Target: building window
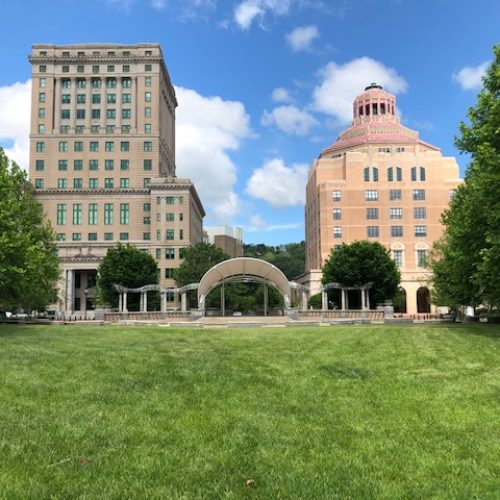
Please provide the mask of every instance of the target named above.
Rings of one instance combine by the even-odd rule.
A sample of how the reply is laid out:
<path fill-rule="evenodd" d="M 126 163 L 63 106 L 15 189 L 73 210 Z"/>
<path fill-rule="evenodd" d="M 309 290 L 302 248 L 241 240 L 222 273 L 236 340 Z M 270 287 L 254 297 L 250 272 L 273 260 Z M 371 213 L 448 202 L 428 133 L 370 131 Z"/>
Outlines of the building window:
<path fill-rule="evenodd" d="M 396 153 L 401 153 L 405 151 L 405 148 L 403 147 L 397 147 L 395 150 Z"/>
<path fill-rule="evenodd" d="M 147 118 L 151 118 L 152 114 L 151 109 L 151 107 L 146 107 L 145 110 L 145 117 Z"/>
<path fill-rule="evenodd" d="M 123 95 L 122 93 L 122 103 L 124 104 L 128 104 L 132 102 L 132 95 L 128 93 L 124 93 Z"/>
<path fill-rule="evenodd" d="M 84 94 L 77 94 L 77 104 L 85 104 L 86 102 L 86 95 Z"/>
<path fill-rule="evenodd" d="M 88 224 L 91 225 L 97 225 L 98 221 L 98 204 L 96 203 L 90 203 L 89 205 L 88 220 Z"/>
<path fill-rule="evenodd" d="M 92 109 L 91 112 L 91 118 L 94 120 L 100 119 L 101 114 L 100 109 Z"/>
<path fill-rule="evenodd" d="M 379 226 L 367 226 L 367 237 L 370 238 L 375 238 L 379 237 Z"/>
<path fill-rule="evenodd" d="M 116 94 L 112 93 L 108 94 L 107 95 L 107 99 L 106 99 L 108 104 L 115 104 L 116 102 Z"/>
<path fill-rule="evenodd" d="M 75 134 L 80 134 L 84 133 L 84 126 L 82 125 L 75 125 Z"/>
<path fill-rule="evenodd" d="M 77 203 L 73 204 L 73 216 L 72 221 L 73 219 L 73 225 L 81 225 L 82 221 L 82 204 L 80 203 Z"/>
<path fill-rule="evenodd" d="M 152 100 L 152 93 L 148 91 L 149 92 L 145 92 L 145 102 L 151 102 Z M 41 100 L 40 102 L 42 102 Z M 45 102 L 44 100 L 43 102 Z"/>
<path fill-rule="evenodd" d="M 152 169 L 152 160 L 150 159 L 145 159 L 143 162 L 143 167 L 145 171 L 151 171 Z"/>
<path fill-rule="evenodd" d="M 171 248 L 167 248 L 169 249 L 165 249 L 165 259 L 170 260 L 175 259 L 175 249 Z"/>
<path fill-rule="evenodd" d="M 143 184 L 144 188 L 148 188 L 149 187 L 151 182 L 151 178 L 144 178 L 143 180 Z"/>
<path fill-rule="evenodd" d="M 46 101 L 46 94 L 43 92 L 39 93 L 39 95 L 38 102 L 41 103 L 45 103 Z"/>
<path fill-rule="evenodd" d="M 120 151 L 124 152 L 128 152 L 129 150 L 129 142 L 127 141 L 122 141 L 120 144 Z"/>
<path fill-rule="evenodd" d="M 401 208 L 390 208 L 389 211 L 390 219 L 402 219 L 403 217 L 403 209 Z"/>
<path fill-rule="evenodd" d="M 174 196 L 166 196 L 165 199 L 166 204 L 168 205 L 172 205 L 174 204 L 174 200 L 175 200 Z"/>
<path fill-rule="evenodd" d="M 396 181 L 401 182 L 402 180 L 402 168 L 400 167 L 396 167 Z"/>
<path fill-rule="evenodd" d="M 184 232 L 183 228 L 182 230 L 181 228 L 179 231 L 179 239 L 182 240 L 183 240 Z"/>
<path fill-rule="evenodd" d="M 107 225 L 112 225 L 113 223 L 113 216 L 114 208 L 112 203 L 105 203 L 104 206 L 104 224 Z"/>
<path fill-rule="evenodd" d="M 99 94 L 92 94 L 92 103 L 95 104 L 100 104 L 101 102 L 101 95 Z"/>
<path fill-rule="evenodd" d="M 365 167 L 364 170 L 364 180 L 365 182 L 369 182 L 370 178 L 369 173 L 369 167 Z"/>
<path fill-rule="evenodd" d="M 45 142 L 36 142 L 36 152 L 45 152 Z"/>
<path fill-rule="evenodd" d="M 58 160 L 58 170 L 61 171 L 67 171 L 67 160 Z"/>
<path fill-rule="evenodd" d="M 44 179 L 35 179 L 35 188 L 38 189 L 43 189 L 44 185 Z"/>
<path fill-rule="evenodd" d="M 420 267 L 426 267 L 427 263 L 427 250 L 417 250 L 417 266 Z"/>
<path fill-rule="evenodd" d="M 335 201 L 341 201 L 341 191 L 339 190 L 335 190 L 333 191 L 332 192 L 332 200 Z"/>
<path fill-rule="evenodd" d="M 174 269 L 172 268 L 166 268 L 165 271 L 165 278 L 168 279 L 172 279 L 174 274 Z"/>
<path fill-rule="evenodd" d="M 392 257 L 394 261 L 399 268 L 403 267 L 403 251 L 401 250 L 392 250 Z"/>
<path fill-rule="evenodd" d="M 333 229 L 333 237 L 336 238 L 342 238 L 342 227 L 338 226 L 334 226 Z"/>
<path fill-rule="evenodd" d="M 143 206 L 143 211 L 147 212 L 151 211 L 151 204 L 149 203 L 144 203 Z"/>
<path fill-rule="evenodd" d="M 365 193 L 365 200 L 368 201 L 377 201 L 378 199 L 378 190 L 366 190 Z"/>
<path fill-rule="evenodd" d="M 73 181 L 73 188 L 76 189 L 82 189 L 83 187 L 83 179 L 81 178 L 74 178 Z"/>
<path fill-rule="evenodd" d="M 62 73 L 69 73 L 69 66 L 67 65 L 63 65 L 62 68 Z"/>
<path fill-rule="evenodd" d="M 120 169 L 123 171 L 128 171 L 129 169 L 129 160 L 123 159 L 121 160 L 120 161 Z"/>
<path fill-rule="evenodd" d="M 426 199 L 425 194 L 425 190 L 421 189 L 414 189 L 413 192 L 413 200 L 418 201 L 422 201 Z"/>
<path fill-rule="evenodd" d="M 149 232 L 144 232 L 143 235 L 143 240 L 149 241 L 150 239 L 151 241 L 151 233 Z"/>
<path fill-rule="evenodd" d="M 128 65 L 122 65 L 122 72 L 130 72 L 130 66 Z M 123 82 L 122 80 L 122 84 L 123 86 Z"/>
<path fill-rule="evenodd" d="M 143 224 L 146 225 L 150 225 L 151 223 L 151 217 L 149 216 L 145 216 L 147 217 L 143 217 Z"/>
<path fill-rule="evenodd" d="M 77 72 L 80 73 L 84 73 L 84 65 L 77 65 Z"/>
<path fill-rule="evenodd" d="M 77 109 L 76 112 L 76 118 L 79 119 L 85 119 L 85 110 L 83 109 Z"/>
<path fill-rule="evenodd" d="M 122 125 L 121 127 L 121 131 L 123 134 L 127 134 L 130 133 L 130 125 Z"/>
<path fill-rule="evenodd" d="M 387 171 L 387 179 L 390 183 L 391 182 L 394 180 L 394 171 L 393 167 L 389 167 Z"/>
<path fill-rule="evenodd" d="M 110 159 L 106 159 L 105 162 L 105 170 L 109 171 L 114 170 L 114 160 Z"/>
<path fill-rule="evenodd" d="M 123 77 L 125 78 L 122 78 L 122 87 L 125 88 L 131 88 L 132 86 L 132 82 L 131 78 L 127 77 Z"/>
<path fill-rule="evenodd" d="M 35 164 L 36 171 L 43 171 L 44 169 L 44 160 L 37 160 L 36 159 Z"/>
<path fill-rule="evenodd" d="M 112 178 L 105 178 L 104 181 L 104 185 L 105 189 L 113 189 L 114 187 L 114 179 Z"/>
<path fill-rule="evenodd" d="M 43 124 L 39 124 L 38 127 L 38 133 L 40 134 L 44 134 L 45 132 L 45 125 Z"/>
<path fill-rule="evenodd" d="M 57 233 L 57 241 L 66 241 L 66 237 L 65 233 Z"/>
<path fill-rule="evenodd" d="M 129 204 L 127 203 L 121 203 L 120 206 L 120 224 L 125 225 L 129 224 Z"/>
<path fill-rule="evenodd" d="M 450 200 L 453 200 L 455 198 L 457 190 L 454 188 L 453 188 L 449 190 L 449 196 Z"/>
<path fill-rule="evenodd" d="M 162 231 L 158 230 L 156 232 L 156 238 L 159 242 L 161 239 L 161 232 Z"/>
<path fill-rule="evenodd" d="M 366 211 L 366 218 L 369 220 L 375 220 L 379 218 L 379 209 L 377 208 L 367 208 Z"/>
<path fill-rule="evenodd" d="M 100 130 L 100 126 L 98 125 L 91 125 L 91 132 L 94 134 L 98 134 Z"/>
<path fill-rule="evenodd" d="M 145 87 L 151 87 L 152 85 L 152 78 L 150 76 L 146 76 L 148 77 L 145 77 Z"/>
<path fill-rule="evenodd" d="M 101 88 L 101 79 L 99 78 L 92 78 L 91 83 L 91 85 L 93 89 L 97 89 Z"/>
<path fill-rule="evenodd" d="M 167 229 L 166 232 L 166 240 L 174 240 L 174 230 L 172 229 Z"/>
<path fill-rule="evenodd" d="M 120 178 L 120 188 L 123 189 L 129 188 L 129 178 Z"/>
<path fill-rule="evenodd" d="M 402 237 L 403 235 L 403 226 L 399 225 L 395 225 L 397 226 L 391 226 L 391 237 Z"/>
<path fill-rule="evenodd" d="M 389 195 L 390 202 L 391 201 L 402 200 L 402 191 L 398 189 L 394 189 L 396 190 L 390 190 Z"/>
<path fill-rule="evenodd" d="M 168 222 L 173 222 L 175 220 L 174 217 L 174 213 L 170 212 L 165 214 L 165 220 Z"/>
<path fill-rule="evenodd" d="M 423 167 L 421 166 L 419 167 L 420 181 L 425 181 L 426 179 L 426 169 Z"/>
<path fill-rule="evenodd" d="M 88 241 L 97 241 L 97 233 L 93 232 L 92 233 L 88 233 Z"/>
<path fill-rule="evenodd" d="M 145 124 L 145 130 L 144 130 L 146 134 L 151 134 L 152 129 L 151 128 L 151 124 Z"/>
<path fill-rule="evenodd" d="M 82 152 L 83 150 L 83 142 L 81 141 L 75 141 L 74 144 L 74 151 L 77 152 Z"/>
<path fill-rule="evenodd" d="M 66 223 L 66 217 L 67 209 L 66 204 L 58 204 L 57 207 L 57 217 L 56 219 L 57 225 L 65 225 Z"/>
<path fill-rule="evenodd" d="M 41 73 L 45 73 L 47 69 L 47 66 L 45 65 L 40 65 L 39 68 L 39 72 Z"/>
<path fill-rule="evenodd" d="M 417 219 L 426 219 L 426 208 L 424 207 L 415 207 L 414 210 L 414 218 Z"/>
<path fill-rule="evenodd" d="M 416 225 L 414 228 L 414 235 L 419 237 L 423 237 L 427 236 L 427 226 L 423 225 Z"/>
<path fill-rule="evenodd" d="M 66 119 L 70 119 L 70 110 L 68 109 L 65 109 L 61 110 L 61 119 L 65 120 Z"/>
<path fill-rule="evenodd" d="M 89 170 L 94 171 L 98 170 L 98 160 L 89 160 Z"/>
<path fill-rule="evenodd" d="M 108 152 L 114 152 L 115 148 L 114 147 L 114 142 L 112 141 L 106 141 L 105 144 L 105 151 Z"/>
<path fill-rule="evenodd" d="M 72 233 L 72 241 L 81 241 L 81 233 Z"/>
<path fill-rule="evenodd" d="M 99 143 L 96 141 L 91 141 L 89 145 L 89 149 L 91 152 L 95 152 L 99 151 Z"/>
<path fill-rule="evenodd" d="M 92 73 L 99 73 L 100 69 L 99 65 L 93 65 L 92 68 Z"/>
<path fill-rule="evenodd" d="M 131 117 L 131 109 L 122 109 L 122 118 L 125 119 L 130 119 Z"/>
<path fill-rule="evenodd" d="M 150 64 L 146 64 L 145 67 L 145 72 L 151 72 L 152 70 L 152 65 Z"/>
<path fill-rule="evenodd" d="M 112 77 L 106 79 L 106 87 L 109 88 L 116 88 L 116 79 Z"/>
<path fill-rule="evenodd" d="M 83 89 L 86 88 L 86 80 L 82 78 L 80 79 L 81 78 L 77 79 L 77 88 Z"/>
<path fill-rule="evenodd" d="M 111 232 L 105 232 L 104 235 L 104 240 L 107 241 L 112 241 L 113 239 L 113 233 Z"/>
<path fill-rule="evenodd" d="M 120 235 L 120 241 L 128 241 L 129 239 L 129 233 L 127 232 L 121 232 Z"/>
<path fill-rule="evenodd" d="M 71 88 L 71 80 L 69 79 L 63 79 L 62 78 L 61 83 L 62 88 L 67 89 Z"/>
<path fill-rule="evenodd" d="M 341 214 L 342 216 L 341 209 L 339 208 L 334 208 L 332 212 L 333 220 L 341 220 Z"/>
<path fill-rule="evenodd" d="M 153 150 L 152 141 L 144 141 L 144 151 L 147 152 L 152 152 Z"/>
<path fill-rule="evenodd" d="M 57 184 L 58 189 L 67 189 L 67 179 L 65 178 L 59 178 Z"/>
<path fill-rule="evenodd" d="M 108 74 L 110 72 L 114 72 L 115 70 L 115 66 L 113 65 L 107 65 L 107 70 Z"/>
<path fill-rule="evenodd" d="M 45 118 L 45 108 L 39 108 L 38 111 L 38 117 L 41 118 Z"/>
<path fill-rule="evenodd" d="M 107 109 L 106 115 L 108 119 L 115 119 L 116 117 L 116 110 L 114 109 Z"/>

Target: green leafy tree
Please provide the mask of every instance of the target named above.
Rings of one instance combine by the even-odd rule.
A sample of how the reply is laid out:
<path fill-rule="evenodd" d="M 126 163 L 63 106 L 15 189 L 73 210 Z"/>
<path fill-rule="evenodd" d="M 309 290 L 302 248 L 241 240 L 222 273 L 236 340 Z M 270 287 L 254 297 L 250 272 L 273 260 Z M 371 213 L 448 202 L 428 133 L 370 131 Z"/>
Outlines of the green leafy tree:
<path fill-rule="evenodd" d="M 495 58 L 483 80 L 483 87 L 477 98 L 477 104 L 468 111 L 469 124 L 460 123 L 460 137 L 456 139 L 456 144 L 461 152 L 470 154 L 471 162 L 465 176 L 465 183 L 457 191 L 456 196 L 443 216 L 445 231 L 443 237 L 434 247 L 430 261 L 430 266 L 433 272 L 434 302 L 445 305 L 476 305 L 483 303 L 499 306 L 500 302 L 500 197 L 500 44 L 494 48 Z"/>
<path fill-rule="evenodd" d="M 49 223 L 44 217 L 42 206 L 35 200 L 32 186 L 27 180 L 26 172 L 13 162 L 9 161 L 3 150 L 0 147 L 0 309 L 16 309 L 21 308 L 28 312 L 35 310 L 42 310 L 47 304 L 56 300 L 56 281 L 60 273 L 54 233 Z"/>
<path fill-rule="evenodd" d="M 136 248 L 135 246 L 119 244 L 117 246 L 108 250 L 106 255 L 100 263 L 97 273 L 97 279 L 98 301 L 101 304 L 106 304 L 114 307 L 118 307 L 119 295 L 115 290 L 113 284 L 119 284 L 131 288 L 136 288 L 150 284 L 157 284 L 159 279 L 157 267 L 157 263 L 151 255 Z M 140 294 L 129 294 L 127 300 L 129 310 L 139 310 Z M 151 309 L 157 308 L 159 304 L 159 293 L 150 293 L 148 303 Z"/>
<path fill-rule="evenodd" d="M 372 306 L 387 300 L 392 300 L 397 292 L 400 281 L 400 273 L 395 263 L 391 258 L 387 250 L 379 242 L 357 241 L 350 244 L 343 244 L 336 249 L 332 249 L 330 256 L 326 261 L 322 269 L 323 274 L 322 283 L 326 284 L 336 282 L 346 286 L 359 286 L 369 282 L 374 282 L 370 292 L 370 302 Z"/>

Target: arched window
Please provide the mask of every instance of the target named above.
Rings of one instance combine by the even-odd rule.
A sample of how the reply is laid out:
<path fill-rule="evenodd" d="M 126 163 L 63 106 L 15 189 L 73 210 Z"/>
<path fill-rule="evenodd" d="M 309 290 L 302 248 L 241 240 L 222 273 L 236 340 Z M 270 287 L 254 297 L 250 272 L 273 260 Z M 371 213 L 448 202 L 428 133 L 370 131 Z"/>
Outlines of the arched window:
<path fill-rule="evenodd" d="M 419 167 L 420 175 L 420 181 L 425 181 L 426 179 L 426 172 L 425 167 L 421 167 L 423 166 Z"/>
<path fill-rule="evenodd" d="M 378 182 L 379 178 L 379 171 L 377 167 L 373 167 L 373 180 L 374 182 Z"/>
<path fill-rule="evenodd" d="M 400 167 L 396 167 L 396 180 L 399 182 L 403 181 L 402 180 L 402 168 Z"/>
<path fill-rule="evenodd" d="M 365 182 L 369 182 L 370 178 L 369 173 L 369 167 L 365 167 L 364 170 L 364 180 Z"/>
<path fill-rule="evenodd" d="M 393 171 L 393 167 L 389 167 L 387 171 L 387 179 L 390 183 L 391 182 L 394 180 Z"/>
<path fill-rule="evenodd" d="M 417 179 L 417 169 L 416 167 L 412 167 L 411 170 L 411 181 L 416 181 Z"/>

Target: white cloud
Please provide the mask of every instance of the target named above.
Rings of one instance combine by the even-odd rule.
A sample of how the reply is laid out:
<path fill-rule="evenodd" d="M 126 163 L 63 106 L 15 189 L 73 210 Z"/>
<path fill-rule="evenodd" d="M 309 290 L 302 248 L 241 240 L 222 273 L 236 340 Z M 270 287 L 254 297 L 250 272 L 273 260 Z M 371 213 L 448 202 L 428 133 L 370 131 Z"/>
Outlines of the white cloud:
<path fill-rule="evenodd" d="M 482 77 L 485 75 L 486 71 L 490 64 L 490 61 L 486 61 L 475 67 L 466 66 L 457 72 L 453 73 L 452 77 L 454 81 L 458 83 L 463 90 L 467 90 L 480 89 L 482 86 Z"/>
<path fill-rule="evenodd" d="M 295 28 L 292 32 L 288 33 L 285 38 L 287 42 L 294 51 L 305 51 L 310 50 L 315 39 L 319 37 L 320 33 L 316 25 L 308 25 L 310 26 L 299 27 Z"/>
<path fill-rule="evenodd" d="M 31 105 L 31 79 L 24 82 L 18 82 L 11 85 L 0 87 L 0 142 L 3 141 L 13 144 L 4 150 L 9 158 L 17 163 L 23 168 L 27 170 L 29 163 L 29 136 Z"/>
<path fill-rule="evenodd" d="M 282 224 L 269 224 L 264 221 L 260 215 L 256 214 L 251 217 L 249 225 L 244 229 L 248 232 L 260 232 L 265 231 L 267 232 L 281 230 L 297 229 L 298 228 L 303 227 L 303 222 Z"/>
<path fill-rule="evenodd" d="M 285 165 L 284 161 L 278 157 L 267 162 L 262 167 L 255 169 L 248 181 L 246 188 L 246 192 L 257 199 L 261 199 L 273 206 L 280 208 L 290 206 L 303 205 L 305 201 L 305 189 L 307 177 L 308 166 L 305 164 L 294 164 L 290 166 Z"/>
<path fill-rule="evenodd" d="M 226 101 L 219 97 L 205 97 L 192 90 L 176 86 L 176 93 L 179 104 L 177 109 L 176 136 L 177 176 L 192 179 L 208 214 L 214 216 L 218 223 L 230 223 L 233 217 L 238 213 L 240 201 L 234 190 L 237 177 L 236 167 L 228 155 L 228 150 L 237 150 L 242 140 L 252 135 L 248 116 L 242 103 L 234 101 Z"/>
<path fill-rule="evenodd" d="M 288 13 L 290 6 L 292 0 L 243 0 L 234 8 L 234 19 L 240 28 L 245 30 L 249 29 L 254 20 L 258 18 L 263 18 L 268 11 L 276 15 L 284 15 Z"/>
<path fill-rule="evenodd" d="M 293 99 L 288 90 L 282 87 L 279 87 L 274 89 L 271 95 L 273 101 L 276 102 L 289 102 L 293 101 Z"/>
<path fill-rule="evenodd" d="M 307 134 L 312 127 L 316 126 L 318 122 L 312 115 L 305 111 L 301 110 L 295 106 L 290 105 L 276 107 L 269 113 L 266 109 L 264 112 L 261 121 L 262 125 L 267 126 L 275 125 L 279 129 L 288 134 L 302 136 Z"/>
<path fill-rule="evenodd" d="M 164 9 L 166 5 L 166 0 L 151 0 L 150 3 L 152 8 L 153 8 L 156 10 L 160 11 Z"/>
<path fill-rule="evenodd" d="M 382 63 L 367 57 L 362 57 L 348 62 L 342 65 L 332 62 L 328 63 L 321 72 L 322 82 L 313 91 L 313 108 L 333 116 L 341 123 L 349 123 L 352 118 L 352 105 L 355 97 L 361 93 L 370 82 L 376 82 L 381 85 L 388 91 L 396 94 L 405 92 L 407 88 L 407 82 L 395 69 L 387 67 Z"/>

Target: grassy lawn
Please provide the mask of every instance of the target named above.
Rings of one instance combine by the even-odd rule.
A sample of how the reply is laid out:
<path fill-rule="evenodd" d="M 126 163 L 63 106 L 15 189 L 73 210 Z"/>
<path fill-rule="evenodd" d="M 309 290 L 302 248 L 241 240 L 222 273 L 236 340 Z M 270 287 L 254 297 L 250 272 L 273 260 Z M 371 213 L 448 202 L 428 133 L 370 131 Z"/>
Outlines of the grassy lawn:
<path fill-rule="evenodd" d="M 214 330 L 201 330 L 154 328 L 86 327 L 75 326 L 0 326 L 0 498 L 266 498 L 500 498 L 500 327 L 492 325 L 364 326 Z"/>

